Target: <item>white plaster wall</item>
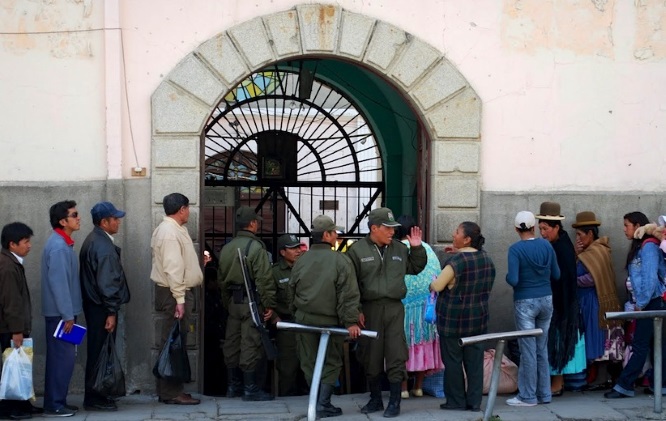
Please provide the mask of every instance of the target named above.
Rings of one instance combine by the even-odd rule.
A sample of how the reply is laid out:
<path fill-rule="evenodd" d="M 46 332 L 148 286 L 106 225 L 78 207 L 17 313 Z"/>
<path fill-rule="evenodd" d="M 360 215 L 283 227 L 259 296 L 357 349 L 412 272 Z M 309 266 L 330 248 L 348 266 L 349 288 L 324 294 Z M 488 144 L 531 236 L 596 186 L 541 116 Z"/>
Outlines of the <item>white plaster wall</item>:
<path fill-rule="evenodd" d="M 463 1 L 421 0 L 417 2 L 348 0 L 334 2 L 346 9 L 394 24 L 440 49 L 467 79 L 483 101 L 481 165 L 483 191 L 555 190 L 560 191 L 662 191 L 666 187 L 663 138 L 666 107 L 666 40 L 660 28 L 666 27 L 666 8 L 660 0 L 475 0 Z M 13 141 L 17 159 L 10 162 L 6 155 L 0 156 L 0 179 L 28 173 L 26 180 L 69 176 L 67 166 L 45 167 L 51 139 L 82 156 L 79 176 L 92 179 L 106 175 L 106 144 L 81 142 L 86 139 L 103 139 L 103 70 L 96 54 L 93 59 L 51 57 L 47 47 L 18 50 L 7 47 L 7 35 L 0 34 L 0 60 L 17 64 L 0 68 L 0 88 L 9 94 L 0 98 L 3 142 Z M 150 95 L 177 63 L 202 42 L 239 23 L 290 8 L 303 1 L 118 0 L 123 34 L 129 106 L 139 165 L 150 167 Z M 25 0 L 0 8 L 0 32 L 20 30 L 20 15 L 9 10 L 19 4 L 38 4 L 47 9 L 55 7 L 91 5 L 94 18 L 103 0 L 42 2 Z M 123 97 L 122 175 L 128 178 L 130 168 L 135 165 L 125 104 Z M 52 22 L 65 28 L 81 19 L 79 15 Z M 15 170 L 18 164 L 27 166 L 20 172 Z M 39 109 L 41 119 L 33 117 Z"/>

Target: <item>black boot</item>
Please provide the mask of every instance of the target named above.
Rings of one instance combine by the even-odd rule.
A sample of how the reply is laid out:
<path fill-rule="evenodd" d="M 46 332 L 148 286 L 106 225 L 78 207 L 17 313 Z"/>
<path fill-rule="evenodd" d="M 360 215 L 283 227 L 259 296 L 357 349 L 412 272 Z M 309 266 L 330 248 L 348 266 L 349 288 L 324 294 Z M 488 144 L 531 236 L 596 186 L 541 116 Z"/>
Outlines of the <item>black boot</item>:
<path fill-rule="evenodd" d="M 379 378 L 369 379 L 370 396 L 370 400 L 365 406 L 361 408 L 361 413 L 371 413 L 379 411 L 384 409 L 381 393 L 381 384 Z"/>
<path fill-rule="evenodd" d="M 244 394 L 242 398 L 243 401 L 269 401 L 275 399 L 272 395 L 265 392 L 257 386 L 256 381 L 256 371 L 243 371 L 244 381 Z"/>
<path fill-rule="evenodd" d="M 319 391 L 319 394 L 316 407 L 316 417 L 321 418 L 333 417 L 342 415 L 342 411 L 341 408 L 336 407 L 331 404 L 330 399 L 332 394 L 334 390 L 334 386 L 329 384 L 325 384 L 321 383 Z"/>
<path fill-rule="evenodd" d="M 237 368 L 227 368 L 227 384 L 228 384 L 226 396 L 228 398 L 232 398 L 239 397 L 243 396 L 243 390 L 240 378 L 240 369 L 236 367 Z"/>
<path fill-rule="evenodd" d="M 390 396 L 388 406 L 384 412 L 383 416 L 388 418 L 397 417 L 400 413 L 401 391 L 401 382 L 390 383 Z"/>

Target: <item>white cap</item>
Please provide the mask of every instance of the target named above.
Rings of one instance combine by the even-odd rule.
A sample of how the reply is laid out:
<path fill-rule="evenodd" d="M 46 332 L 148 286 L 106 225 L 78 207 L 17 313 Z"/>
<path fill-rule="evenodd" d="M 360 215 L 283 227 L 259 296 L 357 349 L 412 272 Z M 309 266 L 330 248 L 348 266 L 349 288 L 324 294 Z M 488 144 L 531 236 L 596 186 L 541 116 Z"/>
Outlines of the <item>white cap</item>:
<path fill-rule="evenodd" d="M 533 213 L 528 211 L 519 211 L 515 218 L 515 227 L 521 229 L 527 229 L 531 228 L 535 226 L 535 217 Z"/>
<path fill-rule="evenodd" d="M 658 219 L 658 225 L 662 227 L 666 226 L 666 215 L 660 215 Z"/>

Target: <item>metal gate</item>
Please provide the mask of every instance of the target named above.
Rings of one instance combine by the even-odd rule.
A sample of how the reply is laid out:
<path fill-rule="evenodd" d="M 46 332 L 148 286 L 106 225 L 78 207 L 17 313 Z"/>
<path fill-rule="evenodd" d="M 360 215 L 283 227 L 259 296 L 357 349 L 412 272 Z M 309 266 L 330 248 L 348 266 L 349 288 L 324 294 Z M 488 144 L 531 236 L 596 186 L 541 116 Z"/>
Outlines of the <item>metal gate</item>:
<path fill-rule="evenodd" d="M 252 74 L 231 90 L 217 106 L 204 130 L 204 168 L 203 223 L 206 246 L 216 252 L 234 236 L 234 211 L 243 204 L 255 207 L 263 218 L 258 235 L 265 241 L 270 251 L 275 255 L 276 238 L 284 232 L 301 237 L 309 238 L 312 220 L 318 215 L 327 214 L 347 230 L 341 237 L 340 249 L 345 247 L 345 239 L 359 238 L 367 233 L 367 225 L 364 221 L 368 211 L 384 201 L 383 167 L 381 151 L 366 119 L 344 93 L 316 77 L 316 66 L 306 69 L 301 62 L 291 63 L 291 69 L 274 66 Z"/>

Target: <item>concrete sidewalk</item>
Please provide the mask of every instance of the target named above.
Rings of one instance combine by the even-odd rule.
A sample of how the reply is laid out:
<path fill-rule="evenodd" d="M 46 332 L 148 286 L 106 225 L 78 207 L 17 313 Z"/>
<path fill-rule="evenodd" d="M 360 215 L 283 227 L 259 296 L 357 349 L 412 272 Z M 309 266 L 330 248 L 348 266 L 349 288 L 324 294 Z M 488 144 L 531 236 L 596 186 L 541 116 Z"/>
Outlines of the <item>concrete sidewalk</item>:
<path fill-rule="evenodd" d="M 74 421 L 82 420 L 97 421 L 176 420 L 268 420 L 293 421 L 306 419 L 308 396 L 281 398 L 268 402 L 244 402 L 240 398 L 232 399 L 193 395 L 202 399 L 201 404 L 196 406 L 166 405 L 158 402 L 155 396 L 135 395 L 124 397 L 118 401 L 119 410 L 115 412 L 90 412 L 80 409 L 77 415 L 68 419 Z M 504 402 L 513 395 L 498 396 L 494 412 L 502 421 L 514 421 L 609 420 L 614 421 L 655 419 L 666 420 L 666 415 L 653 413 L 653 397 L 638 392 L 636 397 L 616 400 L 606 400 L 603 396 L 603 392 L 566 392 L 563 396 L 554 399 L 552 403 L 533 407 L 510 407 Z M 441 410 L 438 405 L 445 400 L 426 396 L 421 398 L 413 398 L 402 400 L 400 420 L 435 421 L 465 421 L 480 420 L 483 414 L 479 412 Z M 360 407 L 368 401 L 369 394 L 333 396 L 332 403 L 342 408 L 343 415 L 334 419 L 352 421 L 384 419 L 381 412 L 367 415 L 359 412 Z M 82 395 L 70 396 L 69 403 L 80 406 L 82 402 Z M 384 401 L 386 406 L 388 393 L 384 392 Z M 41 397 L 35 404 L 41 406 Z M 484 397 L 483 408 L 487 398 Z"/>

